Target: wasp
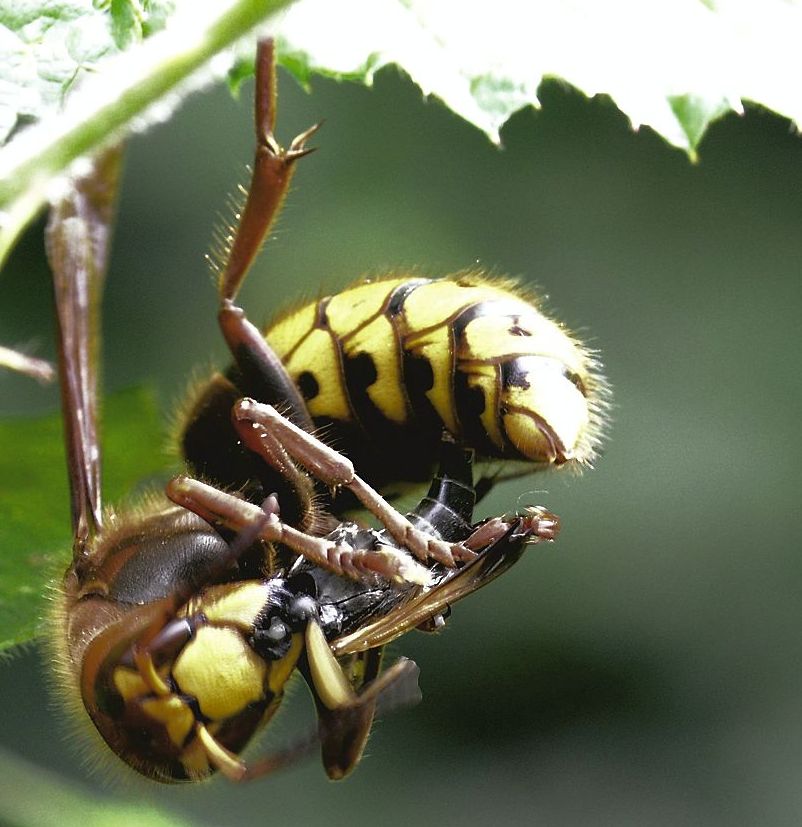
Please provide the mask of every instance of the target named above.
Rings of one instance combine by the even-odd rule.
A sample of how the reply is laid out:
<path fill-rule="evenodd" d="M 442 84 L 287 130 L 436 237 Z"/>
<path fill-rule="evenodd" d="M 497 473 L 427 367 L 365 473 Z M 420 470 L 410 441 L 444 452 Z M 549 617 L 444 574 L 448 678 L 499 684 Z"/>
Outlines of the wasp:
<path fill-rule="evenodd" d="M 359 762 L 377 707 L 409 702 L 417 697 L 416 666 L 405 658 L 382 670 L 382 647 L 414 628 L 430 631 L 442 626 L 452 605 L 513 566 L 527 544 L 554 539 L 559 520 L 545 509 L 532 508 L 519 515 L 474 522 L 473 450 L 443 428 L 436 451 L 440 462 L 428 494 L 408 516 L 397 511 L 360 473 L 352 461 L 316 437 L 301 390 L 269 344 L 233 300 L 284 194 L 296 161 L 308 153 L 309 130 L 283 149 L 273 137 L 275 104 L 273 44 L 265 40 L 258 46 L 256 66 L 257 149 L 252 185 L 220 279 L 220 324 L 240 372 L 254 393 L 237 395 L 226 412 L 230 426 L 252 462 L 253 476 L 231 485 L 185 473 L 133 506 L 117 511 L 102 508 L 97 412 L 97 319 L 108 256 L 120 152 L 110 149 L 52 206 L 45 243 L 53 274 L 59 326 L 59 366 L 73 525 L 73 558 L 54 599 L 48 635 L 60 684 L 113 753 L 141 774 L 163 782 L 198 780 L 218 772 L 237 782 L 267 774 L 319 745 L 329 777 L 342 779 Z M 317 731 L 285 749 L 247 762 L 241 752 L 276 713 L 289 678 L 298 671 L 307 683 L 317 710 Z M 378 521 L 377 529 L 340 518 L 316 498 L 316 488 L 346 491 Z"/>

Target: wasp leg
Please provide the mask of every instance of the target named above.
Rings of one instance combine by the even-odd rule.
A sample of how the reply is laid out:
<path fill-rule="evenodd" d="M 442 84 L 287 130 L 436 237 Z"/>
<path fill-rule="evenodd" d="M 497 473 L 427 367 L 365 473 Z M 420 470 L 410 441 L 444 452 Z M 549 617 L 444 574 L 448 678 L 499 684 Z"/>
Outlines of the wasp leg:
<path fill-rule="evenodd" d="M 342 668 L 332 653 L 320 627 L 316 622 L 310 621 L 307 627 L 304 660 L 299 666 L 313 693 L 318 711 L 318 730 L 321 743 L 323 764 L 328 776 L 334 780 L 342 779 L 354 768 L 361 758 L 372 724 L 378 700 L 389 691 L 414 684 L 414 690 L 405 703 L 416 702 L 421 698 L 417 686 L 418 666 L 413 662 L 403 658 L 370 682 L 358 694 L 353 688 Z M 377 670 L 380 653 L 373 656 L 366 652 L 369 657 L 375 657 Z"/>
<path fill-rule="evenodd" d="M 321 124 L 317 124 L 295 137 L 287 149 L 278 143 L 274 135 L 276 104 L 275 54 L 273 39 L 264 39 L 258 43 L 255 67 L 255 122 L 256 144 L 251 183 L 235 234 L 230 241 L 219 287 L 222 300 L 233 301 L 287 193 L 295 162 L 315 150 L 305 145 Z"/>
<path fill-rule="evenodd" d="M 355 549 L 347 544 L 334 542 L 329 539 L 308 534 L 282 522 L 276 514 L 270 514 L 257 536 L 269 543 L 280 543 L 312 563 L 338 575 L 344 575 L 358 581 L 364 581 L 367 576 L 376 574 L 397 582 L 425 585 L 430 583 L 430 571 L 401 550 L 388 546 L 372 549 Z M 262 511 L 258 506 L 197 480 L 182 475 L 171 480 L 167 487 L 167 494 L 173 502 L 192 511 L 219 530 L 240 531 L 254 521 Z"/>
<path fill-rule="evenodd" d="M 559 518 L 542 508 L 529 508 L 521 515 L 505 518 L 493 518 L 478 525 L 465 543 L 479 553 L 475 558 L 456 571 L 450 571 L 428 590 L 421 590 L 396 610 L 361 625 L 357 630 L 331 641 L 329 645 L 333 654 L 338 657 L 388 644 L 410 630 L 428 622 L 447 611 L 450 606 L 489 583 L 516 563 L 528 545 L 553 540 L 559 529 Z"/>
<path fill-rule="evenodd" d="M 218 285 L 221 303 L 218 316 L 220 328 L 244 380 L 243 384 L 256 396 L 287 407 L 286 412 L 299 426 L 311 429 L 312 425 L 303 398 L 278 357 L 265 340 L 260 330 L 247 319 L 243 310 L 235 304 L 237 293 L 277 214 L 286 195 L 296 161 L 313 151 L 305 144 L 320 125 L 314 126 L 296 137 L 286 149 L 275 140 L 273 132 L 276 108 L 274 43 L 269 39 L 258 43 L 255 70 L 255 118 L 256 146 L 251 180 L 244 206 L 239 214 L 236 230 L 221 240 L 218 258 L 222 262 Z"/>
<path fill-rule="evenodd" d="M 457 560 L 472 560 L 475 554 L 460 543 L 447 542 L 417 528 L 403 515 L 390 505 L 383 497 L 356 474 L 353 465 L 348 459 L 285 418 L 273 407 L 246 398 L 238 401 L 234 407 L 233 415 L 236 420 L 249 422 L 269 435 L 266 439 L 277 439 L 290 456 L 310 471 L 317 479 L 334 489 L 342 487 L 351 491 L 365 508 L 379 520 L 398 545 L 407 549 L 422 561 L 433 559 L 449 568 L 455 567 Z"/>
<path fill-rule="evenodd" d="M 315 505 L 315 493 L 313 480 L 290 457 L 279 441 L 270 434 L 248 422 L 237 420 L 232 411 L 232 421 L 235 429 L 244 446 L 278 472 L 278 478 L 284 486 L 289 495 L 305 504 L 302 510 L 302 522 L 296 526 L 305 531 L 316 534 L 324 533 L 325 517 Z"/>

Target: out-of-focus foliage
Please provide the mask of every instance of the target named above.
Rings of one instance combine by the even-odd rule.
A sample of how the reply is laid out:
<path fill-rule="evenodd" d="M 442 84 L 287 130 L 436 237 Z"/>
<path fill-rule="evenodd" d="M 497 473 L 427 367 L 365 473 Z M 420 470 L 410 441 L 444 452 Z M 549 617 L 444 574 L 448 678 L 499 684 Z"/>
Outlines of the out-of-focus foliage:
<path fill-rule="evenodd" d="M 802 99 L 796 79 L 795 44 L 802 31 L 802 5 L 784 0 L 721 0 L 712 4 L 694 0 L 623 0 L 563 2 L 556 0 L 499 0 L 491 4 L 467 4 L 459 0 L 341 0 L 302 0 L 287 12 L 279 27 L 292 59 L 285 64 L 304 81 L 313 71 L 370 82 L 374 72 L 383 65 L 396 62 L 421 87 L 498 142 L 500 128 L 520 107 L 539 104 L 538 89 L 543 78 L 560 78 L 588 95 L 607 94 L 626 115 L 634 128 L 649 126 L 670 143 L 693 155 L 709 124 L 729 110 L 741 111 L 744 99 L 772 108 L 797 123 L 802 121 Z"/>
<path fill-rule="evenodd" d="M 106 0 L 97 3 L 91 0 L 15 0 L 0 7 L 0 145 L 17 124 L 40 119 L 61 109 L 75 86 L 97 70 L 101 61 L 162 28 L 175 4 L 170 0 Z"/>
<path fill-rule="evenodd" d="M 44 609 L 43 598 L 50 580 L 61 576 L 70 559 L 70 520 L 61 417 L 56 413 L 48 416 L 0 419 L 0 502 L 2 509 L 0 530 L 0 649 L 29 640 L 36 631 Z M 162 431 L 153 394 L 141 389 L 114 395 L 105 401 L 102 435 L 105 456 L 104 492 L 109 502 L 114 503 L 149 476 L 163 472 L 166 461 L 162 449 Z"/>
<path fill-rule="evenodd" d="M 4 750 L 0 750 L 0 822 L 6 827 L 123 827 L 186 827 L 190 822 L 141 802 L 119 802 L 112 799 L 100 802 L 92 795 L 74 788 L 56 776 L 19 759 Z"/>

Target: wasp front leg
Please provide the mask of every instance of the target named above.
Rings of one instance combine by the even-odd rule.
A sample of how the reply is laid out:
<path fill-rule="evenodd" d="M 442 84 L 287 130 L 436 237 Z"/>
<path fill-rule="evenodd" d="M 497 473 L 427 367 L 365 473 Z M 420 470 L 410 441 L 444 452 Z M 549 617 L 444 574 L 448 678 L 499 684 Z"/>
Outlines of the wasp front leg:
<path fill-rule="evenodd" d="M 344 575 L 359 582 L 376 575 L 392 581 L 425 586 L 430 583 L 430 572 L 426 567 L 417 562 L 403 550 L 389 546 L 374 548 L 355 548 L 343 542 L 306 533 L 282 521 L 276 513 L 270 514 L 257 536 L 267 543 L 278 543 L 317 566 L 338 575 Z M 198 515 L 219 531 L 237 532 L 254 523 L 262 511 L 259 506 L 195 479 L 182 475 L 172 479 L 165 490 L 172 501 Z"/>
<path fill-rule="evenodd" d="M 419 669 L 413 661 L 403 658 L 378 675 L 382 650 L 376 648 L 360 654 L 366 671 L 375 675 L 359 692 L 355 690 L 330 648 L 319 625 L 311 620 L 305 634 L 306 647 L 299 666 L 312 692 L 318 713 L 318 734 L 320 738 L 324 768 L 331 779 L 338 780 L 346 776 L 359 762 L 371 729 L 378 702 L 382 696 L 396 695 L 393 705 L 407 705 L 420 701 L 420 694 L 417 683 Z M 398 702 L 401 694 L 406 696 Z"/>

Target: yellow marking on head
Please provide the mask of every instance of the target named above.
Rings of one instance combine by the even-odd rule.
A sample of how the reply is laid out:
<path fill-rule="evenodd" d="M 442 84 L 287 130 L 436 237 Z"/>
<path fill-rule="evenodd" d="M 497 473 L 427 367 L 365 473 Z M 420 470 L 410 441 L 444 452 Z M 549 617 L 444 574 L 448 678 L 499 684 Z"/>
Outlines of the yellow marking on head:
<path fill-rule="evenodd" d="M 195 697 L 203 714 L 212 719 L 223 719 L 232 717 L 241 712 L 247 705 L 264 698 L 264 684 L 267 665 L 247 644 L 243 638 L 232 629 L 203 626 L 197 630 L 195 638 L 186 644 L 175 662 L 172 672 L 182 692 Z"/>
<path fill-rule="evenodd" d="M 267 601 L 270 589 L 266 583 L 258 581 L 228 584 L 208 589 L 204 593 L 202 604 L 198 605 L 196 610 L 202 612 L 210 623 L 220 625 L 233 625 L 243 630 L 250 630 L 253 626 L 255 619 L 264 608 Z"/>
<path fill-rule="evenodd" d="M 127 667 L 119 666 L 113 670 L 113 682 L 117 691 L 124 700 L 128 701 L 151 693 L 150 688 L 143 679 L 138 670 Z"/>
<path fill-rule="evenodd" d="M 139 669 L 122 666 L 118 666 L 113 670 L 112 679 L 116 690 L 126 702 L 154 692 L 152 684 L 144 679 Z M 165 680 L 169 672 L 169 664 L 165 664 L 155 674 L 159 685 L 165 688 L 166 692 L 158 693 L 164 695 L 170 694 Z"/>
<path fill-rule="evenodd" d="M 170 697 L 145 699 L 140 702 L 144 712 L 150 717 L 164 725 L 170 739 L 176 746 L 181 746 L 195 723 L 194 715 L 185 702 L 175 695 L 168 696 Z"/>

